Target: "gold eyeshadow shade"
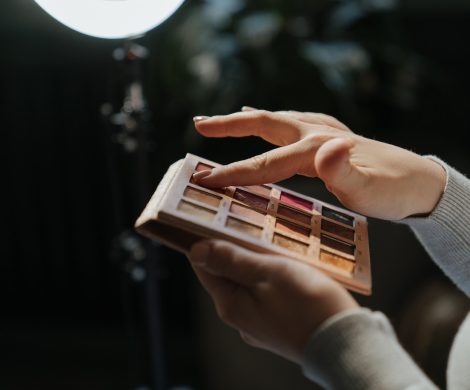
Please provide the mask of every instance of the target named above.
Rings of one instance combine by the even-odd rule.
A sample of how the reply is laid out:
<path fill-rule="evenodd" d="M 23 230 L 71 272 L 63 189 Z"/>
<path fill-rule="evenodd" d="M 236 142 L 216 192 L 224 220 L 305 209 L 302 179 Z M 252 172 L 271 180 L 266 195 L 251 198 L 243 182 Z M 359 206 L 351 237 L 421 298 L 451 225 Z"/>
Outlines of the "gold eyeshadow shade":
<path fill-rule="evenodd" d="M 218 207 L 222 198 L 221 197 L 210 194 L 204 191 L 199 190 L 189 186 L 187 186 L 183 194 L 186 197 L 209 205 L 214 207 Z"/>
<path fill-rule="evenodd" d="M 193 216 L 198 217 L 205 221 L 213 221 L 215 217 L 216 213 L 214 211 L 206 209 L 206 208 L 195 205 L 189 202 L 183 201 L 181 201 L 178 206 L 178 210 Z"/>
<path fill-rule="evenodd" d="M 239 216 L 247 218 L 254 222 L 262 225 L 264 222 L 265 216 L 266 214 L 257 211 L 251 208 L 235 202 L 232 202 L 231 206 L 230 207 L 230 212 Z"/>
<path fill-rule="evenodd" d="M 308 248 L 308 244 L 295 240 L 292 239 L 283 235 L 278 234 L 274 234 L 273 241 L 273 243 L 279 246 L 289 250 L 292 251 L 305 255 L 307 252 Z"/>
<path fill-rule="evenodd" d="M 346 272 L 351 273 L 353 272 L 355 267 L 355 263 L 349 260 L 337 255 L 333 254 L 333 253 L 321 250 L 320 253 L 320 261 L 324 263 L 332 266 L 337 267 Z"/>
<path fill-rule="evenodd" d="M 240 220 L 235 218 L 229 217 L 227 220 L 226 226 L 231 229 L 233 229 L 248 235 L 259 238 L 261 236 L 262 232 L 262 228 L 259 227 Z"/>

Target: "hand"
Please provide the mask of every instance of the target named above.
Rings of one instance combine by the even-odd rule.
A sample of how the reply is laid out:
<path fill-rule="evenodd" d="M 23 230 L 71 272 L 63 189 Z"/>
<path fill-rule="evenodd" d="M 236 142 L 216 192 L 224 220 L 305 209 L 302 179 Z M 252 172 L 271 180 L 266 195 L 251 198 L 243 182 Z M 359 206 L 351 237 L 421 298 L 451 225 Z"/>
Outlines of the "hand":
<path fill-rule="evenodd" d="M 202 284 L 212 297 L 218 314 L 222 320 L 239 331 L 242 339 L 250 345 L 273 352 L 297 363 L 301 362 L 303 352 L 309 337 L 316 328 L 327 319 L 335 314 L 358 306 L 349 293 L 337 283 L 318 270 L 306 264 L 279 256 L 258 254 L 226 242 L 215 240 L 199 242 L 192 247 L 189 257 L 195 272 Z"/>
<path fill-rule="evenodd" d="M 446 183 L 446 174 L 443 168 L 435 162 L 398 147 L 365 138 L 355 134 L 343 124 L 334 118 L 323 114 L 292 112 L 270 112 L 246 108 L 241 112 L 225 116 L 205 117 L 195 117 L 195 126 L 202 135 L 210 137 L 234 137 L 257 136 L 279 147 L 261 155 L 207 171 L 198 172 L 193 178 L 202 185 L 212 187 L 223 187 L 231 185 L 250 185 L 276 182 L 290 177 L 296 174 L 321 178 L 331 192 L 347 207 L 362 214 L 383 219 L 398 220 L 411 215 L 428 214 L 434 209 L 442 194 Z"/>

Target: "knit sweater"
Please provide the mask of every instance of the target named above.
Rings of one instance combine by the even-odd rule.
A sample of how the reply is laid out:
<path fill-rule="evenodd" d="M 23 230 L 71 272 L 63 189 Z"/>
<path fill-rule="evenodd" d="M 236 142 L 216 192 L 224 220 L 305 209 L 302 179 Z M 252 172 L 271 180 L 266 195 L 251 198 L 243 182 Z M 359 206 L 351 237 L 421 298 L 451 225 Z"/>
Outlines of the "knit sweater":
<path fill-rule="evenodd" d="M 327 320 L 311 337 L 306 347 L 303 365 L 303 373 L 310 379 L 327 389 L 372 389 L 376 390 L 413 389 L 436 389 L 435 385 L 431 382 L 399 344 L 392 327 L 386 317 L 381 313 L 362 308 L 343 312 Z M 410 226 L 431 257 L 451 280 L 470 297 L 470 180 L 435 157 L 429 157 L 444 166 L 447 172 L 447 182 L 443 196 L 433 212 L 427 217 L 406 219 L 401 222 Z M 470 313 L 461 326 L 454 340 L 448 363 L 447 376 L 447 389 L 452 390 L 470 389 Z"/>

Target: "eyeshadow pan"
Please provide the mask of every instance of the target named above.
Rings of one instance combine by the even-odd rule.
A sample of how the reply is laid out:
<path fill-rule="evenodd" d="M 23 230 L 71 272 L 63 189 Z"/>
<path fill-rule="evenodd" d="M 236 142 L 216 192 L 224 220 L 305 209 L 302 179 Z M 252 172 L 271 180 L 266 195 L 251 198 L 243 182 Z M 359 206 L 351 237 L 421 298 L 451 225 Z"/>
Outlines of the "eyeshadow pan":
<path fill-rule="evenodd" d="M 324 231 L 335 234 L 349 240 L 354 241 L 354 230 L 337 224 L 333 222 L 328 220 L 322 219 L 321 224 L 321 229 Z"/>
<path fill-rule="evenodd" d="M 282 192 L 281 195 L 280 200 L 285 204 L 301 209 L 311 212 L 313 208 L 313 202 L 285 192 Z"/>
<path fill-rule="evenodd" d="M 355 249 L 355 245 L 350 244 L 337 239 L 333 237 L 329 236 L 325 234 L 321 234 L 321 244 L 325 245 L 329 247 L 337 250 L 347 254 L 354 255 Z"/>
<path fill-rule="evenodd" d="M 296 210 L 280 205 L 279 205 L 277 214 L 284 217 L 291 219 L 304 224 L 310 225 L 311 221 L 311 216 L 300 212 Z"/>
<path fill-rule="evenodd" d="M 276 222 L 276 230 L 283 232 L 289 233 L 302 239 L 306 239 L 309 237 L 311 230 L 297 225 L 283 220 L 278 219 Z"/>
<path fill-rule="evenodd" d="M 351 273 L 353 272 L 355 267 L 355 263 L 346 259 L 342 257 L 326 251 L 321 250 L 320 253 L 320 261 L 333 266 L 341 269 L 347 272 Z"/>
<path fill-rule="evenodd" d="M 226 225 L 227 227 L 241 232 L 255 237 L 260 238 L 262 232 L 262 228 L 259 227 L 240 220 L 235 218 L 229 217 L 227 220 Z"/>
<path fill-rule="evenodd" d="M 217 212 L 212 211 L 200 206 L 195 205 L 186 201 L 182 200 L 180 202 L 178 206 L 178 210 L 197 217 L 200 217 L 202 220 L 210 222 L 214 220 L 216 213 Z"/>
<path fill-rule="evenodd" d="M 322 211 L 322 215 L 333 220 L 337 221 L 350 226 L 354 226 L 354 217 L 348 215 L 328 208 L 323 206 Z"/>
<path fill-rule="evenodd" d="M 199 172 L 199 171 L 210 170 L 214 168 L 214 167 L 201 162 L 199 163 L 198 163 L 195 169 L 195 170 Z"/>
<path fill-rule="evenodd" d="M 208 193 L 188 186 L 185 190 L 183 194 L 184 196 L 198 201 L 207 204 L 211 206 L 218 207 L 220 203 L 221 199 L 222 198 Z"/>
<path fill-rule="evenodd" d="M 303 255 L 306 255 L 308 249 L 308 245 L 304 243 L 300 242 L 279 234 L 274 234 L 273 241 L 273 243 L 277 245 L 287 249 L 291 251 L 299 253 Z"/>
<path fill-rule="evenodd" d="M 266 199 L 257 195 L 253 194 L 250 192 L 244 191 L 240 189 L 237 189 L 234 194 L 234 199 L 238 200 L 243 203 L 254 208 L 264 211 L 266 211 L 269 203 L 269 200 Z"/>
<path fill-rule="evenodd" d="M 242 216 L 249 219 L 253 222 L 263 224 L 266 215 L 253 209 L 235 202 L 232 202 L 230 209 L 230 212 L 237 215 Z"/>
<path fill-rule="evenodd" d="M 244 187 L 246 188 L 251 192 L 255 194 L 267 197 L 269 197 L 271 193 L 271 187 L 266 186 L 262 185 L 258 185 L 254 186 L 248 186 Z"/>

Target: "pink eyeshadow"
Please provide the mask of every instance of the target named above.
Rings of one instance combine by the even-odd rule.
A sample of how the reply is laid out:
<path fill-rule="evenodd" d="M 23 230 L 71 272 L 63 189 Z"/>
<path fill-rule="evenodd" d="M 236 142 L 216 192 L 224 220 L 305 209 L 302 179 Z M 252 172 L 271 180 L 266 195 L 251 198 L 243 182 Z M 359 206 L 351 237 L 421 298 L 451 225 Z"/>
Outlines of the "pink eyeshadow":
<path fill-rule="evenodd" d="M 199 171 L 210 170 L 214 168 L 213 166 L 210 166 L 206 164 L 202 163 L 198 163 L 195 169 L 195 170 L 199 172 Z"/>
<path fill-rule="evenodd" d="M 267 199 L 243 190 L 237 189 L 235 192 L 233 198 L 243 203 L 256 209 L 259 209 L 266 212 L 269 202 Z"/>
<path fill-rule="evenodd" d="M 312 211 L 313 207 L 313 202 L 301 198 L 284 192 L 282 192 L 281 195 L 280 200 L 285 204 L 298 208 L 308 211 Z"/>

